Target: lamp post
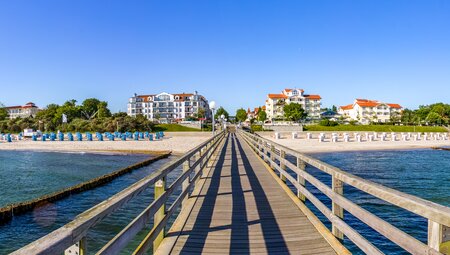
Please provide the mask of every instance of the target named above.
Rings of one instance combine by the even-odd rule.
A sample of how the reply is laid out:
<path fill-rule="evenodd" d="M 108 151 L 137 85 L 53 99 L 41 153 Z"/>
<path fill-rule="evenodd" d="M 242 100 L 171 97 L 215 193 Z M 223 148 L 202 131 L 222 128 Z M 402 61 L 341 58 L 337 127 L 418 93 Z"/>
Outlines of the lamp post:
<path fill-rule="evenodd" d="M 211 101 L 209 104 L 209 108 L 211 109 L 212 115 L 212 132 L 214 136 L 215 130 L 215 122 L 214 115 L 216 104 L 216 102 L 215 101 Z"/>

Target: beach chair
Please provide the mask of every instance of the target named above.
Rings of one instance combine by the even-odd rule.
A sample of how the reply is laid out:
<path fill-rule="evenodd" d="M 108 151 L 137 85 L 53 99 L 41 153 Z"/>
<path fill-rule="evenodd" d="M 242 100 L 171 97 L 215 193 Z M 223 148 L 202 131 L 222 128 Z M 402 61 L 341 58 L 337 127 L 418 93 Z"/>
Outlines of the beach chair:
<path fill-rule="evenodd" d="M 332 134 L 332 140 L 331 138 L 332 142 L 336 143 L 337 141 L 338 143 L 338 135 L 335 133 Z"/>
<path fill-rule="evenodd" d="M 59 141 L 64 141 L 64 133 L 60 132 L 58 135 L 59 137 Z"/>
<path fill-rule="evenodd" d="M 148 135 L 149 141 L 153 141 L 153 134 L 150 134 Z"/>
<path fill-rule="evenodd" d="M 292 132 L 291 136 L 292 134 L 292 139 L 297 139 L 297 134 L 298 136 L 297 132 Z"/>
<path fill-rule="evenodd" d="M 350 137 L 349 134 L 345 133 L 344 136 L 344 142 L 349 142 L 350 141 Z"/>
<path fill-rule="evenodd" d="M 275 132 L 274 135 L 275 139 L 280 139 L 280 133 L 279 132 Z"/>
<path fill-rule="evenodd" d="M 318 138 L 319 140 L 319 142 L 324 142 L 325 138 L 325 134 L 324 133 L 320 133 Z"/>

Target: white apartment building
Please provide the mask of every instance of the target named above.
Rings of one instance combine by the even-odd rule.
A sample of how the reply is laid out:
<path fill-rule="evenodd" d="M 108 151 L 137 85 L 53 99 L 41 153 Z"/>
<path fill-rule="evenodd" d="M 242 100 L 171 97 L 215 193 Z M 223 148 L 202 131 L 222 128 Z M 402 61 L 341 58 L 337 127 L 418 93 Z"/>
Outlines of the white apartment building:
<path fill-rule="evenodd" d="M 292 103 L 296 103 L 300 104 L 307 114 L 307 119 L 320 119 L 321 99 L 321 95 L 314 95 L 304 94 L 304 89 L 284 89 L 281 94 L 268 94 L 265 105 L 268 120 L 271 120 L 280 118 L 280 119 L 284 117 L 284 105 Z"/>
<path fill-rule="evenodd" d="M 374 100 L 360 99 L 356 99 L 353 104 L 348 105 L 339 107 L 338 112 L 341 115 L 347 120 L 354 120 L 359 122 L 362 124 L 369 124 L 373 122 L 383 123 L 390 122 L 392 117 L 395 115 L 399 117 L 403 109 L 399 104 L 386 103 Z"/>
<path fill-rule="evenodd" d="M 5 107 L 5 108 L 8 112 L 9 118 L 13 119 L 14 118 L 18 118 L 35 117 L 38 111 L 40 111 L 40 110 L 34 103 L 30 102 L 22 106 L 13 106 Z"/>
<path fill-rule="evenodd" d="M 139 114 L 146 116 L 149 120 L 159 120 L 160 122 L 167 123 L 185 120 L 190 117 L 198 116 L 199 111 L 203 108 L 206 118 L 210 118 L 211 115 L 208 102 L 204 96 L 200 95 L 196 92 L 192 94 L 192 93 L 171 94 L 164 92 L 163 93 L 151 95 L 139 95 L 135 94 L 134 96 L 129 98 L 127 114 L 134 117 Z"/>

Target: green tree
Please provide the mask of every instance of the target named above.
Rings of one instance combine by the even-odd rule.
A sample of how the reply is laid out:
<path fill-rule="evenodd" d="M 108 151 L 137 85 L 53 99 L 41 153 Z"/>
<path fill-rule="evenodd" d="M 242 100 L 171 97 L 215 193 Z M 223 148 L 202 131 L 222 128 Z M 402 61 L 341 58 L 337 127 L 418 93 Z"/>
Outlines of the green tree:
<path fill-rule="evenodd" d="M 206 112 L 204 108 L 199 108 L 197 113 L 197 117 L 200 118 L 205 118 L 206 114 Z"/>
<path fill-rule="evenodd" d="M 241 108 L 236 111 L 236 120 L 240 122 L 244 122 L 247 118 L 247 111 L 245 109 Z"/>
<path fill-rule="evenodd" d="M 258 121 L 264 122 L 267 118 L 267 113 L 265 111 L 260 109 L 258 112 L 257 117 Z"/>
<path fill-rule="evenodd" d="M 291 103 L 284 106 L 284 117 L 289 120 L 292 121 L 297 122 L 303 119 L 307 116 L 304 110 L 300 104 L 295 103 Z"/>
<path fill-rule="evenodd" d="M 219 119 L 221 115 L 224 115 L 226 119 L 229 119 L 229 114 L 223 107 L 219 107 L 216 112 L 214 116 L 216 118 L 214 119 Z"/>
<path fill-rule="evenodd" d="M 88 98 L 83 101 L 80 108 L 82 114 L 85 118 L 89 120 L 94 117 L 97 113 L 99 108 L 100 100 L 99 100 L 95 98 Z"/>
<path fill-rule="evenodd" d="M 3 104 L 0 101 L 0 120 L 5 120 L 8 116 L 8 112 Z"/>
<path fill-rule="evenodd" d="M 108 103 L 105 101 L 101 101 L 98 105 L 97 115 L 95 115 L 99 118 L 104 118 L 111 117 L 111 112 L 108 108 Z"/>
<path fill-rule="evenodd" d="M 427 117 L 426 120 L 428 122 L 433 124 L 437 124 L 442 122 L 442 118 L 441 117 L 438 113 L 434 112 L 430 112 Z"/>

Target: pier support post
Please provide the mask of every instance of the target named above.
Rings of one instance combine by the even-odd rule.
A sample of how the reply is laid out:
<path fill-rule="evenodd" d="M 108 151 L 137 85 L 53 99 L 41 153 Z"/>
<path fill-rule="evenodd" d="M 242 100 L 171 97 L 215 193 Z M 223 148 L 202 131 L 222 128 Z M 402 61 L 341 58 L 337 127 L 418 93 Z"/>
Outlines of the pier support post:
<path fill-rule="evenodd" d="M 182 183 L 182 192 L 183 192 L 188 188 L 190 181 L 190 174 Z M 186 172 L 190 170 L 190 159 L 187 159 L 183 164 L 183 175 Z M 182 202 L 182 203 L 181 207 L 183 208 L 189 197 L 189 193 L 188 195 L 186 195 Z"/>
<path fill-rule="evenodd" d="M 286 166 L 284 162 L 282 161 L 285 160 L 286 155 L 285 151 L 281 150 L 280 151 L 280 168 L 285 171 L 286 171 Z M 286 182 L 286 177 L 281 171 L 280 173 L 280 178 L 285 184 Z"/>
<path fill-rule="evenodd" d="M 428 246 L 444 254 L 450 254 L 450 227 L 445 226 L 431 220 L 428 220 Z"/>
<path fill-rule="evenodd" d="M 296 159 L 297 161 L 297 167 L 299 171 L 306 171 L 306 165 L 304 161 L 297 157 Z M 297 181 L 301 186 L 305 187 L 305 180 L 304 178 L 297 174 Z M 297 195 L 300 200 L 304 202 L 306 201 L 306 199 L 305 195 L 300 192 L 300 190 L 297 190 Z"/>
<path fill-rule="evenodd" d="M 334 192 L 340 195 L 343 195 L 343 182 L 339 180 L 334 176 L 332 178 L 332 188 Z M 337 204 L 333 202 L 332 203 L 332 211 L 334 215 L 342 219 L 343 219 L 344 215 L 344 212 L 342 207 Z M 341 240 L 345 239 L 344 238 L 344 235 L 333 223 L 332 228 L 332 232 L 335 237 Z"/>
<path fill-rule="evenodd" d="M 163 178 L 159 180 L 155 183 L 154 196 L 155 200 L 157 199 L 165 192 L 166 188 L 166 177 L 163 177 Z M 165 215 L 165 202 L 155 214 L 154 217 L 154 226 L 156 226 L 164 219 Z M 153 243 L 153 251 L 155 252 L 164 238 L 164 235 L 165 229 L 163 228 L 160 233 L 159 232 Z"/>

